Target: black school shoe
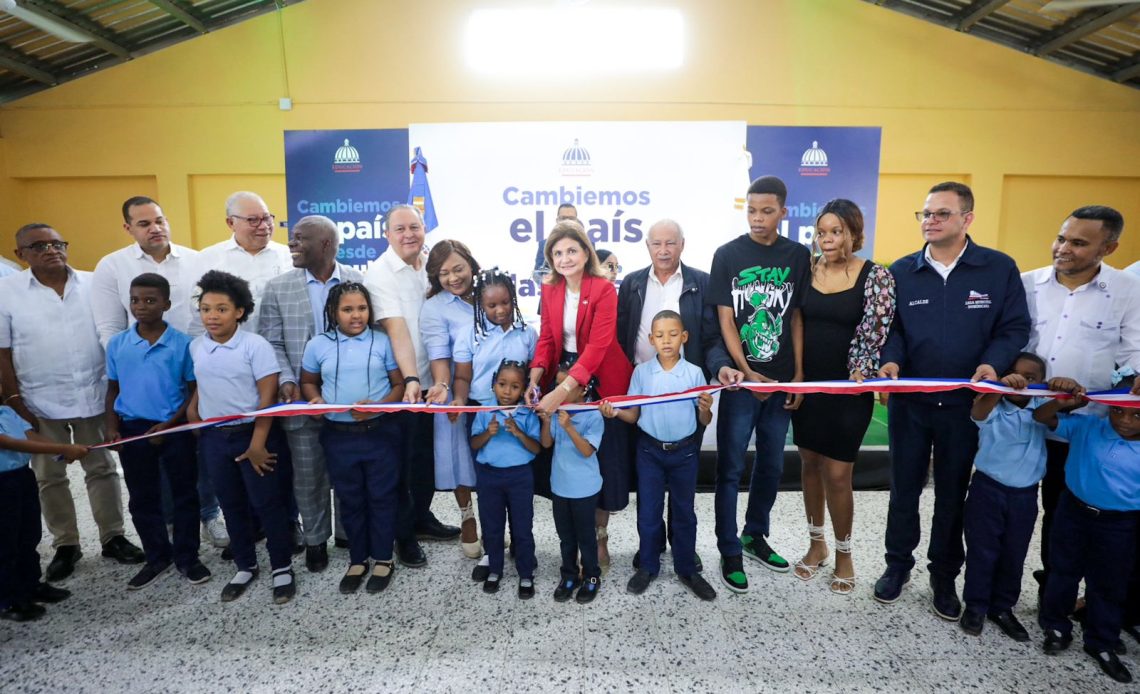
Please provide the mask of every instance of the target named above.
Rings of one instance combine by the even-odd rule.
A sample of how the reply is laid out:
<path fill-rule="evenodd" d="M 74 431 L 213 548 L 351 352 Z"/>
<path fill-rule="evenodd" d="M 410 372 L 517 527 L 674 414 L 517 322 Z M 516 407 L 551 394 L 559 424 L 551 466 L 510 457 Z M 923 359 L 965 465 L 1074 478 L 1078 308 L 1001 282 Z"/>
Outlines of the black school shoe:
<path fill-rule="evenodd" d="M 715 600 L 717 596 L 716 592 L 713 588 L 698 572 L 690 576 L 678 576 L 678 578 L 683 585 L 698 598 L 704 601 L 710 601 Z"/>
<path fill-rule="evenodd" d="M 156 566 L 148 564 L 144 565 L 128 583 L 127 590 L 139 590 L 151 584 L 171 570 L 173 564 L 167 561 L 164 565 Z"/>
<path fill-rule="evenodd" d="M 358 591 L 361 586 L 368 577 L 370 570 L 368 563 L 366 562 L 362 565 L 350 565 L 349 570 L 354 566 L 363 566 L 364 570 L 360 573 L 355 575 L 345 574 L 339 582 L 338 589 L 341 594 L 352 594 Z"/>
<path fill-rule="evenodd" d="M 123 535 L 118 535 L 113 537 L 106 543 L 102 547 L 102 556 L 106 558 L 111 558 L 121 564 L 139 564 L 145 562 L 145 555 L 141 549 L 131 543 Z"/>
<path fill-rule="evenodd" d="M 306 555 L 305 562 L 307 570 L 311 573 L 323 572 L 327 567 L 329 562 L 326 543 L 325 544 L 311 545 L 306 547 Z"/>
<path fill-rule="evenodd" d="M 55 587 L 41 581 L 33 591 L 32 596 L 32 602 L 54 604 L 62 601 L 71 596 L 71 592 L 64 589 Z"/>
<path fill-rule="evenodd" d="M 434 516 L 430 516 L 426 520 L 416 525 L 415 530 L 416 538 L 420 540 L 435 541 L 448 541 L 453 540 L 459 537 L 461 533 L 460 527 L 446 525 L 441 522 Z"/>
<path fill-rule="evenodd" d="M 959 623 L 960 628 L 966 633 L 975 636 L 979 636 L 983 629 L 986 617 L 984 613 L 967 609 L 961 616 Z"/>
<path fill-rule="evenodd" d="M 63 580 L 72 574 L 79 559 L 83 556 L 78 545 L 64 545 L 57 548 L 53 558 L 45 570 L 45 580 L 52 582 Z"/>
<path fill-rule="evenodd" d="M 957 593 L 954 579 L 930 575 L 930 582 L 932 593 L 932 608 L 936 615 L 947 621 L 958 621 L 962 613 L 961 603 Z"/>
<path fill-rule="evenodd" d="M 483 584 L 482 589 L 484 593 L 490 594 L 497 593 L 500 587 L 501 580 L 501 576 L 494 574 L 489 574 Z"/>
<path fill-rule="evenodd" d="M 419 543 L 413 540 L 407 543 L 396 543 L 395 552 L 397 558 L 402 565 L 409 568 L 419 568 L 425 566 L 428 560 Z"/>
<path fill-rule="evenodd" d="M 212 576 L 211 571 L 199 561 L 196 561 L 182 572 L 188 582 L 192 585 L 199 585 L 209 581 Z"/>
<path fill-rule="evenodd" d="M 591 577 L 584 582 L 579 588 L 575 597 L 576 601 L 580 604 L 587 604 L 591 602 L 596 598 L 600 588 L 600 579 L 596 577 Z"/>
<path fill-rule="evenodd" d="M 231 602 L 242 596 L 257 579 L 260 571 L 256 568 L 248 571 L 252 576 L 250 580 L 244 583 L 235 583 L 231 581 L 224 586 L 221 595 L 221 602 Z"/>
<path fill-rule="evenodd" d="M 697 573 L 703 573 L 703 563 L 698 553 L 694 555 L 695 563 L 695 569 Z M 635 571 L 641 568 L 640 565 L 640 552 L 636 551 L 633 556 L 632 561 L 632 566 Z M 662 550 L 661 555 L 665 552 Z"/>
<path fill-rule="evenodd" d="M 32 621 L 43 617 L 46 613 L 46 608 L 31 601 L 27 601 L 14 604 L 0 611 L 0 619 L 17 622 L 23 622 Z"/>
<path fill-rule="evenodd" d="M 390 561 L 384 562 L 378 561 L 373 564 L 372 573 L 369 577 L 365 586 L 366 593 L 375 594 L 382 592 L 390 585 L 394 572 L 394 562 Z M 381 569 L 386 566 L 388 570 L 386 574 L 377 574 L 377 568 Z"/>
<path fill-rule="evenodd" d="M 290 581 L 282 586 L 273 586 L 273 600 L 275 604 L 285 604 L 292 600 L 296 594 L 296 579 L 292 568 L 282 571 L 274 571 L 274 578 L 279 575 L 289 575 Z"/>
<path fill-rule="evenodd" d="M 643 594 L 656 577 L 648 572 L 638 569 L 628 581 L 626 589 L 628 593 L 636 595 Z"/>
<path fill-rule="evenodd" d="M 1024 627 L 1016 618 L 1011 611 L 1004 611 L 988 615 L 988 619 L 996 624 L 1006 636 L 1018 642 L 1028 642 L 1030 639 L 1028 632 Z"/>
<path fill-rule="evenodd" d="M 556 602 L 567 602 L 573 595 L 575 590 L 579 584 L 577 578 L 568 578 L 562 580 L 554 592 L 553 597 Z"/>
<path fill-rule="evenodd" d="M 1045 639 L 1043 645 L 1043 650 L 1046 655 L 1056 655 L 1063 651 L 1068 649 L 1072 641 L 1072 634 L 1063 634 L 1059 631 L 1054 629 L 1047 629 Z"/>
<path fill-rule="evenodd" d="M 535 589 L 533 579 L 527 578 L 520 578 L 518 588 L 518 599 L 528 600 L 534 597 L 535 593 Z"/>
<path fill-rule="evenodd" d="M 1118 682 L 1123 683 L 1128 683 L 1132 682 L 1132 676 L 1128 669 L 1123 665 L 1115 653 L 1111 651 L 1098 651 L 1086 645 L 1083 650 L 1098 663 L 1101 669 L 1113 679 Z"/>

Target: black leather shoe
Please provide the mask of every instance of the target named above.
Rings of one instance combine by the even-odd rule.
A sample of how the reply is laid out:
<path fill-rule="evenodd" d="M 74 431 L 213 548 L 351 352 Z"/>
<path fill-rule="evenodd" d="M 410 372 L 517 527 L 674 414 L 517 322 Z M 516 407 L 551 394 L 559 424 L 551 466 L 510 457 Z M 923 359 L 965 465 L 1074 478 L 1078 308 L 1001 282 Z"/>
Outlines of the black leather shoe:
<path fill-rule="evenodd" d="M 961 629 L 968 634 L 975 636 L 979 636 L 981 634 L 986 618 L 984 613 L 972 611 L 967 609 L 961 616 L 959 623 Z"/>
<path fill-rule="evenodd" d="M 287 583 L 280 586 L 274 586 L 272 591 L 274 603 L 279 605 L 287 603 L 295 597 L 297 584 L 294 573 L 291 568 L 286 572 L 291 580 Z M 274 572 L 276 577 L 278 572 Z"/>
<path fill-rule="evenodd" d="M 364 563 L 364 569 L 361 573 L 353 575 L 346 573 L 339 583 L 338 589 L 341 594 L 352 594 L 359 590 L 360 587 L 368 576 L 369 570 L 368 564 Z"/>
<path fill-rule="evenodd" d="M 394 562 L 390 561 L 384 562 L 377 561 L 373 566 L 372 574 L 368 578 L 365 588 L 366 592 L 370 594 L 375 594 L 384 591 L 389 585 L 392 579 L 394 572 Z M 376 572 L 382 569 L 387 566 L 387 573 L 382 575 Z"/>
<path fill-rule="evenodd" d="M 400 563 L 406 567 L 411 568 L 418 568 L 427 565 L 427 557 L 418 543 L 414 540 L 405 544 L 397 543 L 396 548 L 396 555 Z"/>
<path fill-rule="evenodd" d="M 106 558 L 111 558 L 121 564 L 139 564 L 145 562 L 145 556 L 142 550 L 128 541 L 124 536 L 119 535 L 112 538 L 102 546 L 102 556 Z"/>
<path fill-rule="evenodd" d="M 221 595 L 221 602 L 229 602 L 235 600 L 243 595 L 250 586 L 257 580 L 259 573 L 259 569 L 254 569 L 248 573 L 253 574 L 250 580 L 244 583 L 227 583 L 223 588 Z"/>
<path fill-rule="evenodd" d="M 53 604 L 60 602 L 71 596 L 71 592 L 64 589 L 55 587 L 41 581 L 33 591 L 32 598 L 32 602 Z"/>
<path fill-rule="evenodd" d="M 1132 676 L 1128 669 L 1122 664 L 1116 654 L 1111 651 L 1098 651 L 1086 645 L 1083 650 L 1097 662 L 1103 671 L 1116 681 L 1122 683 L 1128 683 L 1132 682 Z"/>
<path fill-rule="evenodd" d="M 45 573 L 45 580 L 52 582 L 63 580 L 72 574 L 78 561 L 83 555 L 78 545 L 64 545 L 57 548 L 55 555 L 47 567 Z"/>
<path fill-rule="evenodd" d="M 932 608 L 936 615 L 947 621 L 958 621 L 962 614 L 961 604 L 956 591 L 955 580 L 931 575 L 930 580 L 932 591 Z"/>
<path fill-rule="evenodd" d="M 1016 618 L 1011 611 L 1005 611 L 988 615 L 988 619 L 998 625 L 1004 634 L 1015 641 L 1020 642 L 1028 642 L 1030 639 L 1028 632 Z"/>
<path fill-rule="evenodd" d="M 41 605 L 29 601 L 12 605 L 0 611 L 0 619 L 18 622 L 24 622 L 38 619 L 46 614 L 46 609 Z"/>
<path fill-rule="evenodd" d="M 573 595 L 575 590 L 579 584 L 577 579 L 573 578 L 569 578 L 561 581 L 554 592 L 553 597 L 556 602 L 567 602 Z"/>
<path fill-rule="evenodd" d="M 518 599 L 528 600 L 534 597 L 535 593 L 535 589 L 533 579 L 520 579 L 518 587 Z M 525 580 L 527 584 L 523 584 Z"/>
<path fill-rule="evenodd" d="M 910 571 L 900 571 L 888 568 L 876 582 L 874 588 L 873 596 L 876 601 L 886 604 L 891 604 L 897 601 L 901 595 L 902 589 L 910 580 Z"/>
<path fill-rule="evenodd" d="M 587 604 L 593 601 L 596 597 L 600 589 L 600 578 L 592 577 L 585 580 L 581 585 L 575 595 L 576 602 L 580 604 Z"/>
<path fill-rule="evenodd" d="M 492 594 L 493 593 L 497 593 L 500 587 L 501 579 L 500 575 L 490 574 L 483 583 L 482 589 L 484 593 Z"/>
<path fill-rule="evenodd" d="M 1047 629 L 1045 639 L 1043 645 L 1043 651 L 1049 655 L 1055 655 L 1063 651 L 1068 649 L 1072 641 L 1072 634 L 1064 634 L 1054 629 Z"/>
<path fill-rule="evenodd" d="M 679 581 L 696 596 L 702 600 L 707 601 L 714 600 L 717 596 L 716 592 L 710 584 L 698 573 L 691 576 L 679 576 Z"/>
<path fill-rule="evenodd" d="M 478 564 L 473 569 L 471 575 L 471 579 L 476 582 L 482 582 L 486 579 L 490 572 L 490 569 L 488 565 Z"/>
<path fill-rule="evenodd" d="M 1128 634 L 1136 641 L 1140 644 L 1140 628 L 1138 628 L 1139 625 L 1127 625 L 1122 627 L 1122 631 Z"/>
<path fill-rule="evenodd" d="M 459 537 L 461 533 L 461 528 L 454 526 L 445 525 L 432 515 L 429 518 L 416 526 L 416 538 L 420 540 L 437 541 L 446 541 L 453 540 Z"/>
<path fill-rule="evenodd" d="M 341 549 L 348 549 L 350 545 L 347 539 L 341 538 L 334 538 L 334 547 Z"/>
<path fill-rule="evenodd" d="M 306 557 L 305 561 L 307 570 L 310 572 L 315 573 L 324 571 L 328 565 L 327 544 L 321 544 L 319 545 L 310 545 L 306 547 Z"/>
<path fill-rule="evenodd" d="M 628 593 L 638 595 L 643 594 L 656 577 L 643 570 L 638 569 L 628 581 L 626 589 Z"/>

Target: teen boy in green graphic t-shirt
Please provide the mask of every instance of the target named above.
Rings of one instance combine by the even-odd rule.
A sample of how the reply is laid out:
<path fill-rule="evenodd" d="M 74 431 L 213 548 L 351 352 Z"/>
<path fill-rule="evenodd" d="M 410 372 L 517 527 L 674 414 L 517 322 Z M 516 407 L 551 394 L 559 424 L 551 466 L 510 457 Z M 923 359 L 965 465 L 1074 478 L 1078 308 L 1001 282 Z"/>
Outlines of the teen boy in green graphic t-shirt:
<path fill-rule="evenodd" d="M 785 183 L 772 175 L 756 179 L 749 187 L 747 198 L 749 232 L 725 244 L 716 251 L 712 264 L 706 302 L 716 306 L 722 336 L 732 361 L 729 365 L 743 372 L 746 381 L 802 381 L 802 298 L 810 284 L 810 253 L 806 247 L 779 235 L 780 222 L 787 216 Z M 721 391 L 717 423 L 718 458 L 715 503 L 716 530 L 723 583 L 735 593 L 749 590 L 742 560 L 744 555 L 777 572 L 787 572 L 791 566 L 768 545 L 769 514 L 776 497 L 783 466 L 784 444 L 792 410 L 798 406 L 802 396 L 790 394 L 753 394 L 747 390 Z M 756 434 L 756 457 L 751 479 L 743 533 L 737 538 L 736 510 L 740 480 L 744 467 L 744 455 L 753 429 Z"/>

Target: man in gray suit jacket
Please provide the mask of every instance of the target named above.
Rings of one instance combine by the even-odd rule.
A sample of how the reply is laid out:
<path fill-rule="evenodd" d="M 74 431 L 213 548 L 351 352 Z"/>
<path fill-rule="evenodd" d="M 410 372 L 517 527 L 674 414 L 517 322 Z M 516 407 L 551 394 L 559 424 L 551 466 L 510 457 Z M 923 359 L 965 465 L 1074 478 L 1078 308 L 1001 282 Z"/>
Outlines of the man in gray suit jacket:
<path fill-rule="evenodd" d="M 294 269 L 271 279 L 266 285 L 258 311 L 260 317 L 258 332 L 273 345 L 281 370 L 279 392 L 280 403 L 300 400 L 300 371 L 305 346 L 312 337 L 326 330 L 325 305 L 331 288 L 342 281 L 363 282 L 361 273 L 336 261 L 340 237 L 333 220 L 323 216 L 305 216 L 293 226 L 289 246 Z M 323 571 L 328 565 L 327 542 L 332 532 L 332 511 L 329 481 L 322 448 L 319 442 L 321 423 L 310 417 L 287 417 L 280 420 L 288 438 L 294 470 L 293 490 L 301 518 L 306 549 L 306 566 L 310 572 Z"/>

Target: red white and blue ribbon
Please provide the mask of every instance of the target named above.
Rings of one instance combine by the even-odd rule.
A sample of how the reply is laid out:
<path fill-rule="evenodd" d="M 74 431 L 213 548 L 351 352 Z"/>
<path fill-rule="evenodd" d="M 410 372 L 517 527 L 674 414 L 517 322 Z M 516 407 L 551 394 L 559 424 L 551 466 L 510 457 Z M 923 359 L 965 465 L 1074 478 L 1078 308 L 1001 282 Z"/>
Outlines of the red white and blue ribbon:
<path fill-rule="evenodd" d="M 779 393 L 827 394 L 898 393 L 934 393 L 965 389 L 987 394 L 1020 395 L 1069 399 L 1072 394 L 1052 391 L 1043 386 L 1036 386 L 1021 390 L 1011 388 L 1003 384 L 989 381 L 974 382 L 964 379 L 881 379 L 875 378 L 859 383 L 851 381 L 782 382 L 744 382 L 735 387 L 756 392 Z M 170 428 L 154 434 L 144 434 L 93 447 L 117 446 L 131 441 L 229 423 L 256 417 L 318 416 L 353 411 L 376 413 L 417 412 L 434 414 L 515 411 L 517 406 L 458 406 L 415 403 L 393 403 L 358 405 L 311 404 L 295 402 L 245 413 L 222 416 Z M 694 400 L 702 393 L 714 394 L 731 386 L 707 385 L 676 393 L 654 396 L 627 395 L 610 397 L 605 399 L 618 409 Z M 1105 405 L 1132 408 L 1140 407 L 1140 396 L 1130 394 L 1125 388 L 1087 393 L 1088 401 Z M 600 402 L 563 404 L 559 409 L 574 413 L 598 409 Z"/>

